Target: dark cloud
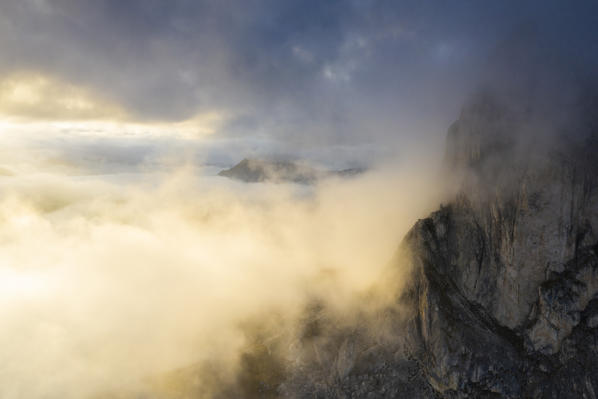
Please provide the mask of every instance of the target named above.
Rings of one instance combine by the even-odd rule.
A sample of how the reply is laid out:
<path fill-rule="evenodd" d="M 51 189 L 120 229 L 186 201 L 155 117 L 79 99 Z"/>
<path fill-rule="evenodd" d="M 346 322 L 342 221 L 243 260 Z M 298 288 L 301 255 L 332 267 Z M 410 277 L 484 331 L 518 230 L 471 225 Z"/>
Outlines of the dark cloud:
<path fill-rule="evenodd" d="M 88 86 L 132 110 L 139 118 L 179 120 L 203 110 L 224 109 L 233 116 L 225 133 L 234 135 L 261 134 L 301 143 L 330 143 L 413 138 L 413 131 L 438 135 L 456 113 L 466 94 L 483 78 L 493 54 L 500 54 L 501 43 L 524 26 L 534 26 L 542 40 L 539 45 L 586 66 L 597 59 L 596 31 L 598 10 L 594 2 L 561 3 L 556 1 L 500 2 L 459 1 L 455 2 L 360 0 L 337 1 L 213 0 L 127 0 L 6 0 L 0 6 L 0 68 L 5 71 L 31 69 L 54 74 L 73 83 Z"/>

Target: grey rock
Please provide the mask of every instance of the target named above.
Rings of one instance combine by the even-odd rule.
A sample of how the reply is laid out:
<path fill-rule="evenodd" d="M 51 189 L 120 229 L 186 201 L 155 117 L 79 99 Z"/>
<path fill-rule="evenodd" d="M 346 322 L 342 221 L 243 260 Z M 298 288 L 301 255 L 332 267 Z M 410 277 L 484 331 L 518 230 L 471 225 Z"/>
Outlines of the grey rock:
<path fill-rule="evenodd" d="M 362 168 L 352 168 L 335 171 L 331 171 L 318 169 L 301 162 L 294 162 L 285 160 L 273 161 L 257 159 L 244 159 L 231 168 L 220 171 L 217 175 L 251 183 L 266 182 L 282 183 L 283 182 L 290 182 L 302 184 L 312 184 L 323 178 L 330 177 L 338 177 L 345 178 L 354 177 L 366 171 Z"/>
<path fill-rule="evenodd" d="M 407 328 L 411 353 L 421 366 L 428 381 L 442 397 L 561 398 L 596 397 L 598 358 L 596 343 L 598 339 L 596 307 L 598 293 L 598 149 L 595 129 L 577 137 L 551 137 L 551 145 L 538 150 L 519 138 L 527 123 L 524 116 L 516 114 L 485 97 L 464 112 L 459 120 L 449 129 L 446 160 L 448 166 L 461 171 L 462 188 L 454 201 L 415 225 L 401 245 L 402 261 L 396 265 L 413 271 L 413 283 L 401 300 L 415 311 Z"/>

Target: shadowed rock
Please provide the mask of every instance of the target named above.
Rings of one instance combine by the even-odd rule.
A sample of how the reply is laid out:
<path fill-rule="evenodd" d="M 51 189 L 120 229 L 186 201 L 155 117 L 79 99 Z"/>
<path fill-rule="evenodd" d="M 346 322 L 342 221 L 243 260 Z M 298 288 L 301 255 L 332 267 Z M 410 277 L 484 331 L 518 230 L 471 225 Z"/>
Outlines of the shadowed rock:
<path fill-rule="evenodd" d="M 430 383 L 441 397 L 460 398 L 563 398 L 596 397 L 598 387 L 598 335 L 596 309 L 598 293 L 598 162 L 597 131 L 589 126 L 563 135 L 541 135 L 543 147 L 533 144 L 524 133 L 531 125 L 524 115 L 513 113 L 494 99 L 481 97 L 478 103 L 466 109 L 449 131 L 446 160 L 449 166 L 462 172 L 462 189 L 455 200 L 415 225 L 403 242 L 410 259 L 402 266 L 413 269 L 414 281 L 402 300 L 415 311 L 408 329 L 410 353 L 417 359 Z"/>
<path fill-rule="evenodd" d="M 271 161 L 255 159 L 244 159 L 231 168 L 220 171 L 218 175 L 246 182 L 273 182 L 277 183 L 286 182 L 290 182 L 304 184 L 312 184 L 321 179 L 328 177 L 350 177 L 358 175 L 366 170 L 359 168 L 353 168 L 336 171 L 329 171 L 317 169 L 302 163 L 287 161 Z"/>

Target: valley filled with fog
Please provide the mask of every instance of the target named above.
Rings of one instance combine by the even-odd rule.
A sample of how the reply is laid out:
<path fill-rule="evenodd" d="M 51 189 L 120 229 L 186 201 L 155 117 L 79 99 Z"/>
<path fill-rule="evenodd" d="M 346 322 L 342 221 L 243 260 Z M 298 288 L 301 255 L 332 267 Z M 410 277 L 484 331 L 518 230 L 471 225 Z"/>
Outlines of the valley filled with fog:
<path fill-rule="evenodd" d="M 368 172 L 349 179 L 333 177 L 309 186 L 290 183 L 243 183 L 218 176 L 208 167 L 170 162 L 148 172 L 126 165 L 107 165 L 120 171 L 86 174 L 84 166 L 51 157 L 51 162 L 26 147 L 17 155 L 29 169 L 1 176 L 0 255 L 2 336 L 12 344 L 1 347 L 0 356 L 7 360 L 0 378 L 0 396 L 9 397 L 25 392 L 28 397 L 72 398 L 108 392 L 127 392 L 142 389 L 148 378 L 205 361 L 217 361 L 232 377 L 247 337 L 242 324 L 254 318 L 281 315 L 289 332 L 309 302 L 318 299 L 348 318 L 360 308 L 360 296 L 376 287 L 380 307 L 388 300 L 381 277 L 400 240 L 412 223 L 439 204 L 441 192 L 437 168 L 408 162 L 373 166 Z"/>

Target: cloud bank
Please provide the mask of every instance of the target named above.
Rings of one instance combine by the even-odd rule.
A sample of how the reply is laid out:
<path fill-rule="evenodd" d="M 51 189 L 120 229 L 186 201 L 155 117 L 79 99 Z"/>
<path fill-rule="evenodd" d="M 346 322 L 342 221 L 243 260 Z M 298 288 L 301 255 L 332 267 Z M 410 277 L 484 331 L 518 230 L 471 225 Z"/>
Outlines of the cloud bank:
<path fill-rule="evenodd" d="M 155 378 L 178 368 L 211 361 L 222 365 L 219 369 L 234 372 L 247 339 L 242 325 L 252 318 L 278 314 L 291 323 L 315 297 L 334 309 L 351 313 L 358 307 L 358 296 L 375 285 L 401 237 L 418 216 L 423 216 L 439 202 L 440 192 L 430 184 L 433 170 L 405 168 L 399 173 L 383 168 L 352 180 L 329 180 L 312 189 L 293 185 L 246 185 L 204 175 L 187 166 L 144 180 L 124 185 L 101 177 L 72 177 L 62 174 L 26 174 L 0 177 L 0 282 L 0 316 L 3 321 L 0 355 L 4 360 L 0 377 L 0 396 L 7 398 L 33 397 L 80 398 L 103 394 L 144 392 Z"/>
<path fill-rule="evenodd" d="M 226 122 L 217 128 L 218 134 L 236 137 L 263 137 L 279 140 L 294 148 L 327 144 L 380 143 L 397 147 L 425 142 L 436 146 L 466 96 L 493 62 L 487 62 L 510 32 L 533 25 L 544 39 L 540 46 L 571 59 L 595 61 L 597 52 L 593 38 L 596 10 L 592 1 L 564 5 L 561 1 L 497 2 L 490 5 L 461 1 L 444 4 L 358 0 L 321 2 L 307 1 L 132 1 L 8 0 L 2 3 L 0 17 L 0 71 L 4 76 L 28 70 L 88 91 L 123 109 L 134 119 L 180 121 L 211 112 L 226 116 Z"/>

